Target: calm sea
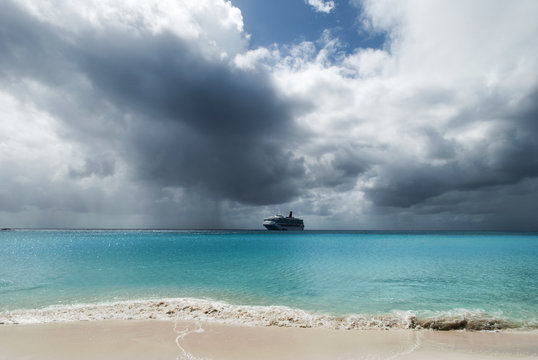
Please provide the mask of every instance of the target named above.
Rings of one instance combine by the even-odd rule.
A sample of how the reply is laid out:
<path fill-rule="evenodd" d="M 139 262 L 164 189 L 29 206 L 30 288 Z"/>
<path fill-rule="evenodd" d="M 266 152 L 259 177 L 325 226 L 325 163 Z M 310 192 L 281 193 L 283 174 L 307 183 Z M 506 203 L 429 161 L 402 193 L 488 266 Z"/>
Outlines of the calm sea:
<path fill-rule="evenodd" d="M 0 322 L 6 323 L 108 318 L 162 318 L 167 316 L 297 326 L 370 327 L 410 327 L 490 329 L 519 328 L 534 329 L 538 328 L 538 234 L 490 233 L 417 233 L 327 232 L 306 231 L 294 233 L 257 231 L 33 231 L 0 231 Z"/>

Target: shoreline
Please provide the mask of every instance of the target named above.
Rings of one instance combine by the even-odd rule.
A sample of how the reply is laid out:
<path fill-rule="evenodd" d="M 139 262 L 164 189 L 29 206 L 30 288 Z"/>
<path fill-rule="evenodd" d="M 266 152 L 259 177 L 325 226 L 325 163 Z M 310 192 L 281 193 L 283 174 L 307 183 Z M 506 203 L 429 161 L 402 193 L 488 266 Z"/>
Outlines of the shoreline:
<path fill-rule="evenodd" d="M 235 305 L 220 301 L 191 298 L 164 298 L 160 299 L 137 300 L 93 303 L 83 303 L 68 305 L 56 305 L 35 309 L 23 309 L 0 312 L 0 325 L 21 324 L 44 324 L 62 322 L 119 320 L 144 320 L 148 319 L 170 321 L 198 321 L 219 324 L 257 326 L 269 326 L 293 328 L 311 328 L 337 330 L 386 330 L 390 329 L 419 330 L 423 329 L 434 330 L 507 331 L 537 331 L 536 319 L 529 319 L 524 323 L 488 314 L 480 310 L 457 309 L 452 311 L 432 313 L 428 315 L 396 310 L 383 314 L 352 314 L 341 316 L 310 312 L 285 306 Z"/>
<path fill-rule="evenodd" d="M 82 321 L 63 323 L 12 325 L 0 325 L 0 359 L 20 358 L 31 359 L 95 359 L 211 359 L 215 360 L 269 359 L 427 359 L 535 359 L 538 355 L 538 333 L 518 331 L 489 332 L 410 330 L 364 330 L 346 331 L 326 329 L 307 329 L 286 327 L 233 325 L 195 321 L 127 320 L 106 320 L 102 321 Z"/>

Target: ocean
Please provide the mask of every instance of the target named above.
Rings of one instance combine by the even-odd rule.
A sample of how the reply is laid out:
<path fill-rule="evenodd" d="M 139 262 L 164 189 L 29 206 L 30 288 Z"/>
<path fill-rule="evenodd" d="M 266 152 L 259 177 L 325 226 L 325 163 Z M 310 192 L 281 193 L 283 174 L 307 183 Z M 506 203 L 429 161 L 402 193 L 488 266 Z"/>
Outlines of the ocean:
<path fill-rule="evenodd" d="M 0 323 L 40 323 L 58 321 L 113 319 L 194 319 L 227 323 L 347 329 L 392 328 L 468 329 L 473 330 L 538 329 L 538 233 L 364 232 L 330 231 L 277 232 L 261 231 L 16 230 L 0 232 Z"/>

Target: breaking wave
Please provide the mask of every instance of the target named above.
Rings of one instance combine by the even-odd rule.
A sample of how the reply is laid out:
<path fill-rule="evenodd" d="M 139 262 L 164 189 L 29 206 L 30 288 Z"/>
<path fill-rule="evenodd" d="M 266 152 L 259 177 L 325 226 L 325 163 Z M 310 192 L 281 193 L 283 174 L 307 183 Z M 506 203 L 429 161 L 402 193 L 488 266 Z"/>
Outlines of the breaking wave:
<path fill-rule="evenodd" d="M 448 312 L 441 312 L 424 316 L 412 311 L 393 311 L 389 313 L 375 315 L 355 314 L 342 317 L 308 312 L 283 306 L 260 306 L 232 305 L 224 302 L 190 298 L 176 298 L 172 299 L 110 302 L 93 304 L 59 305 L 38 309 L 27 309 L 0 312 L 0 324 L 28 324 L 60 322 L 107 320 L 143 320 L 147 319 L 164 320 L 191 320 L 240 325 L 338 329 L 348 330 L 385 329 L 415 329 L 484 331 L 513 329 L 530 330 L 538 330 L 538 321 L 534 319 L 524 322 L 511 321 L 500 316 L 491 316 L 483 311 L 460 309 Z"/>

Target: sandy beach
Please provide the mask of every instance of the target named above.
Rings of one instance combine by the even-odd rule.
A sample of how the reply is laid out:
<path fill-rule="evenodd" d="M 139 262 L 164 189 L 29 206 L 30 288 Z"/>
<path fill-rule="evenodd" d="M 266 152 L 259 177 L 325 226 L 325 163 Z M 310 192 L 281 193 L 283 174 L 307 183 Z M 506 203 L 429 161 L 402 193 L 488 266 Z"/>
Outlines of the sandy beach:
<path fill-rule="evenodd" d="M 492 332 L 392 330 L 388 331 L 376 330 L 336 330 L 240 326 L 188 321 L 166 321 L 149 320 L 145 321 L 99 321 L 26 325 L 0 325 L 0 359 L 215 359 L 392 359 L 538 359 L 538 332 Z"/>

